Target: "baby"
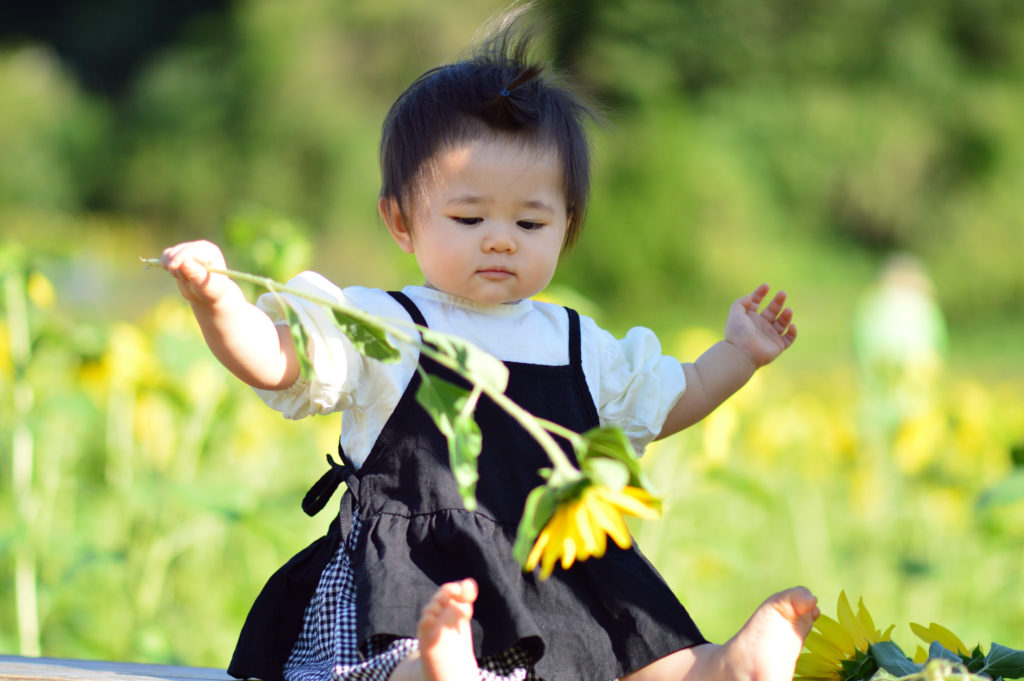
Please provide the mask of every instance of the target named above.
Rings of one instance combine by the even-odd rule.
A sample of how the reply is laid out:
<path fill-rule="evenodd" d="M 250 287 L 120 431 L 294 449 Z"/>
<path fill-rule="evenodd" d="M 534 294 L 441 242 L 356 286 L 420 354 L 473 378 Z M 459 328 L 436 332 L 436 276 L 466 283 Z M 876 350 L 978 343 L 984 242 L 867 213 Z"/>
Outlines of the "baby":
<path fill-rule="evenodd" d="M 582 679 L 787 681 L 818 611 L 813 594 L 799 586 L 766 599 L 736 635 L 720 646 L 706 641 L 675 596 L 635 546 L 558 570 L 546 581 L 520 570 L 510 550 L 523 503 L 548 461 L 527 434 L 485 398 L 476 413 L 483 437 L 476 511 L 463 508 L 447 465 L 447 445 L 415 398 L 418 370 L 444 375 L 444 369 L 408 348 L 397 363 L 383 364 L 362 357 L 323 309 L 295 296 L 265 296 L 251 305 L 231 279 L 208 270 L 226 267 L 220 249 L 205 240 L 168 247 L 161 260 L 192 307 L 209 347 L 223 364 L 289 418 L 335 411 L 345 412 L 339 451 L 345 464 L 331 472 L 348 487 L 329 534 L 297 556 L 271 579 L 250 612 L 229 670 L 234 676 L 293 681 L 348 679 L 463 681 L 482 679 Z M 599 425 L 621 426 L 637 449 L 699 421 L 793 343 L 797 335 L 785 294 L 762 285 L 730 306 L 723 338 L 692 363 L 665 357 L 651 331 L 633 328 L 621 341 L 570 309 L 530 300 L 552 280 L 561 253 L 579 237 L 589 191 L 589 153 L 584 125 L 591 112 L 580 98 L 526 59 L 528 41 L 516 38 L 513 21 L 467 59 L 426 72 L 396 100 L 383 126 L 380 215 L 398 247 L 415 258 L 425 282 L 394 293 L 359 287 L 340 289 L 313 272 L 299 275 L 290 285 L 384 317 L 410 319 L 424 326 L 464 337 L 505 362 L 510 372 L 508 396 L 535 414 L 580 432 Z M 303 323 L 315 376 L 302 377 L 281 298 Z"/>

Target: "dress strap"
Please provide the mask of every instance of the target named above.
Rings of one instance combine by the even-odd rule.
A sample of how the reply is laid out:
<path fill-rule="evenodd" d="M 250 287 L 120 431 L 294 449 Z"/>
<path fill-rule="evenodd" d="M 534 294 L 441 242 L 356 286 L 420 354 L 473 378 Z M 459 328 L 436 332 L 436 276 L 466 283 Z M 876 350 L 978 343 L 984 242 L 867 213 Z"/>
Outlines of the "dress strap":
<path fill-rule="evenodd" d="M 569 349 L 570 365 L 576 367 L 582 367 L 581 332 L 579 314 L 573 309 L 566 307 L 569 323 Z"/>
<path fill-rule="evenodd" d="M 397 302 L 401 304 L 415 323 L 421 326 L 428 327 L 426 321 L 418 307 L 415 304 L 407 295 L 400 291 L 387 291 Z"/>

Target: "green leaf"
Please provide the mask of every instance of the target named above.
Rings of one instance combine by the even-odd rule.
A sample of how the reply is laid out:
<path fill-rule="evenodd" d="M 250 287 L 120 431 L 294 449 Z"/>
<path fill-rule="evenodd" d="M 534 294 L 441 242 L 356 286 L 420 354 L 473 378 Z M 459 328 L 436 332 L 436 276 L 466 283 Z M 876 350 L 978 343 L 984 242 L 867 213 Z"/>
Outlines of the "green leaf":
<path fill-rule="evenodd" d="M 590 457 L 583 469 L 594 482 L 613 490 L 620 490 L 630 482 L 630 471 L 627 466 L 617 459 L 598 457 Z"/>
<path fill-rule="evenodd" d="M 336 323 L 339 328 L 348 337 L 359 352 L 365 356 L 387 363 L 397 361 L 400 357 L 400 353 L 387 337 L 386 328 L 381 324 L 357 318 L 336 309 L 331 308 Z"/>
<path fill-rule="evenodd" d="M 308 354 L 309 338 L 296 313 L 292 307 L 286 304 L 283 304 L 287 317 L 287 321 L 299 364 L 301 377 L 307 380 L 311 379 L 314 375 L 313 367 Z"/>
<path fill-rule="evenodd" d="M 841 661 L 841 665 L 842 669 L 840 674 L 842 681 L 865 681 L 873 676 L 879 668 L 874 658 L 869 654 L 864 653 L 863 651 L 857 650 L 853 659 L 846 659 Z"/>
<path fill-rule="evenodd" d="M 985 490 L 977 500 L 977 508 L 982 509 L 994 506 L 1005 505 L 1024 500 L 1024 470 L 1014 470 L 1009 476 Z"/>
<path fill-rule="evenodd" d="M 423 406 L 447 441 L 449 449 L 449 464 L 465 507 L 469 510 L 476 509 L 475 486 L 478 479 L 477 462 L 482 446 L 482 436 L 478 426 L 472 417 L 472 405 L 468 404 L 469 391 L 440 378 L 420 371 L 421 383 L 416 395 L 417 401 Z"/>
<path fill-rule="evenodd" d="M 986 664 L 978 673 L 985 674 L 994 678 L 1009 678 L 1014 679 L 1024 677 L 1024 651 L 1011 648 L 993 643 L 986 658 Z"/>
<path fill-rule="evenodd" d="M 529 494 L 524 507 L 524 511 L 517 530 L 517 534 L 513 549 L 513 556 L 520 566 L 524 566 L 531 550 L 540 532 L 554 514 L 556 506 L 555 490 L 550 486 L 546 484 L 537 487 Z"/>
<path fill-rule="evenodd" d="M 449 452 L 450 466 L 466 508 L 472 510 L 476 508 L 475 489 L 478 478 L 477 461 L 482 448 L 482 434 L 471 413 L 459 412 L 454 421 L 454 434 L 449 439 Z"/>
<path fill-rule="evenodd" d="M 458 369 L 469 381 L 499 393 L 504 393 L 508 380 L 508 369 L 501 361 L 461 338 L 422 327 L 420 330 L 423 341 L 431 345 L 435 350 L 451 360 Z"/>
<path fill-rule="evenodd" d="M 966 661 L 967 670 L 972 673 L 976 673 L 985 666 L 987 661 L 985 653 L 982 650 L 980 645 L 977 645 L 972 652 L 971 656 Z"/>
<path fill-rule="evenodd" d="M 948 650 L 937 641 L 933 641 L 929 647 L 928 653 L 929 659 L 945 659 L 955 663 L 965 663 L 969 662 L 955 652 Z"/>
<path fill-rule="evenodd" d="M 652 491 L 652 487 L 641 469 L 638 456 L 622 429 L 615 427 L 597 427 L 583 433 L 584 444 L 582 451 L 577 452 L 580 469 L 599 480 L 598 475 L 609 474 L 613 469 L 601 461 L 602 459 L 616 461 L 620 467 L 624 467 L 627 474 L 625 481 L 617 485 L 607 484 L 614 489 L 620 489 L 625 484 Z M 611 477 L 609 483 L 616 478 Z"/>
<path fill-rule="evenodd" d="M 883 641 L 869 645 L 869 653 L 880 667 L 899 677 L 917 673 L 922 670 L 924 665 L 914 664 L 897 645 L 889 641 Z M 956 661 L 960 661 L 957 656 Z"/>

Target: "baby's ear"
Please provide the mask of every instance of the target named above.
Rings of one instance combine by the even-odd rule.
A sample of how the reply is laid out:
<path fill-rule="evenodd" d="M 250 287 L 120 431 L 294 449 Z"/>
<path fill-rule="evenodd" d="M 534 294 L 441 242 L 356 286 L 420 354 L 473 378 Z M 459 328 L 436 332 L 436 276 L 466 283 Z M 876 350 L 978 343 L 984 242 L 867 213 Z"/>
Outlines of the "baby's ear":
<path fill-rule="evenodd" d="M 402 250 L 407 253 L 414 253 L 414 248 L 411 227 L 405 219 L 400 208 L 397 198 L 393 196 L 380 196 L 378 203 L 378 210 L 387 227 L 390 234 Z"/>

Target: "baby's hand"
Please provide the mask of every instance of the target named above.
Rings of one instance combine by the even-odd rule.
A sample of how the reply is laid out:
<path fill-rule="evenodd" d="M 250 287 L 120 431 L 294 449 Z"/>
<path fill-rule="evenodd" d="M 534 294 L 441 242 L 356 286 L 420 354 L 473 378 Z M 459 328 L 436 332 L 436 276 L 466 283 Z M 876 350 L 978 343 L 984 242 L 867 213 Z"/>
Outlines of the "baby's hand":
<path fill-rule="evenodd" d="M 796 326 L 791 323 L 793 315 L 791 308 L 783 308 L 786 300 L 786 293 L 779 291 L 760 314 L 758 308 L 771 288 L 766 284 L 761 284 L 754 292 L 735 301 L 730 308 L 725 330 L 725 340 L 735 345 L 745 352 L 757 368 L 772 361 L 793 343 L 797 335 Z"/>
<path fill-rule="evenodd" d="M 238 288 L 227 276 L 209 272 L 208 268 L 226 269 L 224 256 L 218 246 L 208 241 L 194 241 L 179 244 L 165 249 L 161 257 L 161 265 L 176 278 L 180 292 L 189 302 L 202 305 L 214 305 Z"/>

